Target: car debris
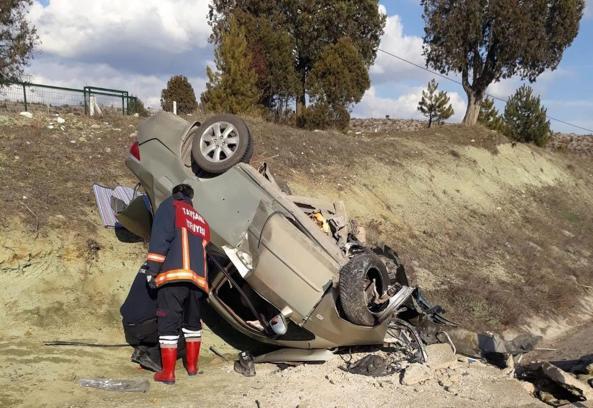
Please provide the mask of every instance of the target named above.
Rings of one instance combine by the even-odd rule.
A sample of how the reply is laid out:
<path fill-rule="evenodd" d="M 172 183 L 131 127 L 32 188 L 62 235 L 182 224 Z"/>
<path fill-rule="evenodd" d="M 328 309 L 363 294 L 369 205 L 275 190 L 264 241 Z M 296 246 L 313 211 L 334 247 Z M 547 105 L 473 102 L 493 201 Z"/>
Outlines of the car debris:
<path fill-rule="evenodd" d="M 130 392 L 138 392 L 147 393 L 150 387 L 150 383 L 145 379 L 134 380 L 122 379 L 108 379 L 101 378 L 97 379 L 81 379 L 79 382 L 80 386 L 90 388 L 95 388 L 109 391 Z"/>
<path fill-rule="evenodd" d="M 544 402 L 552 406 L 561 406 L 576 402 L 587 401 L 593 400 L 593 389 L 591 385 L 578 379 L 575 375 L 563 370 L 551 362 L 535 362 L 517 367 L 517 378 L 534 384 L 535 388 L 535 396 Z"/>
<path fill-rule="evenodd" d="M 254 360 L 253 356 L 248 352 L 243 351 L 239 353 L 237 361 L 235 361 L 234 365 L 234 371 L 247 377 L 251 377 L 256 375 Z"/>

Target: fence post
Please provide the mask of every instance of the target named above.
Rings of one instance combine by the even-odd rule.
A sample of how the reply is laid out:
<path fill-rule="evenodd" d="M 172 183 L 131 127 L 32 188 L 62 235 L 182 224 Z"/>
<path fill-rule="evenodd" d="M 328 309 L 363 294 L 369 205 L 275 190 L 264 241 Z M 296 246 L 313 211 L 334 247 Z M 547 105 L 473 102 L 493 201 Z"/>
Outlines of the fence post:
<path fill-rule="evenodd" d="M 89 114 L 90 116 L 94 116 L 95 111 L 95 107 L 94 100 L 95 97 L 89 94 Z"/>
<path fill-rule="evenodd" d="M 89 114 L 88 110 L 87 97 L 87 89 L 85 86 L 83 90 L 84 104 L 84 111 L 85 115 L 87 115 Z"/>
<path fill-rule="evenodd" d="M 123 94 L 121 99 L 122 103 L 122 115 L 126 115 L 125 110 L 125 100 Z"/>
<path fill-rule="evenodd" d="M 24 105 L 25 111 L 28 111 L 28 107 L 26 91 L 26 85 L 24 82 L 22 85 L 23 89 L 24 101 Z"/>
<path fill-rule="evenodd" d="M 175 101 L 173 101 L 173 114 L 176 115 L 177 115 L 177 102 Z"/>

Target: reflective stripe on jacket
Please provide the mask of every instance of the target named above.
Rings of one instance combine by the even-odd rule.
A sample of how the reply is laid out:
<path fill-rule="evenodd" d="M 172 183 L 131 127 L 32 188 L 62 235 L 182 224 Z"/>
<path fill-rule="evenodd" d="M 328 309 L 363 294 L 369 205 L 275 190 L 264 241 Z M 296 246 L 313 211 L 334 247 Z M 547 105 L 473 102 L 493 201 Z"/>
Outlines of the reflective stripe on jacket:
<path fill-rule="evenodd" d="M 158 287 L 174 282 L 189 282 L 194 284 L 204 291 L 208 293 L 206 251 L 206 247 L 210 238 L 210 232 L 208 224 L 204 219 L 193 207 L 190 199 L 180 194 L 176 194 L 162 202 L 155 214 L 147 258 L 151 274 L 156 274 L 156 283 Z"/>

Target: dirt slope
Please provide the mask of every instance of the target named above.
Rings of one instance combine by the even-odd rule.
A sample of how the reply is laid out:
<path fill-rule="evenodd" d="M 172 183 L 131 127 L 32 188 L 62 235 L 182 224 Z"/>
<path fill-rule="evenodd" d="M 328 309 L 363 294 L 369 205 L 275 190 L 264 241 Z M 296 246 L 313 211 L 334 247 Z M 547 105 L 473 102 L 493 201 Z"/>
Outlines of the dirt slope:
<path fill-rule="evenodd" d="M 257 144 L 254 166 L 266 161 L 295 194 L 309 194 L 344 200 L 352 216 L 366 226 L 369 240 L 384 240 L 398 250 L 415 268 L 419 283 L 449 311 L 449 317 L 473 328 L 511 330 L 529 325 L 537 331 L 553 322 L 561 329 L 585 318 L 588 312 L 581 304 L 593 282 L 593 181 L 593 165 L 589 159 L 527 146 L 511 146 L 504 138 L 483 129 L 470 130 L 454 126 L 416 132 L 343 134 L 336 132 L 305 132 L 254 120 L 248 120 Z M 79 389 L 74 381 L 84 376 L 146 376 L 125 363 L 129 350 L 49 349 L 39 345 L 43 339 L 83 339 L 114 343 L 123 342 L 117 310 L 146 251 L 142 244 L 119 244 L 110 231 L 99 227 L 100 221 L 89 189 L 92 183 L 133 185 L 135 181 L 122 163 L 138 122 L 136 118 L 109 118 L 98 121 L 67 114 L 61 124 L 55 116 L 37 115 L 32 120 L 13 115 L 0 117 L 0 275 L 6 283 L 0 294 L 0 320 L 3 362 L 0 372 L 0 406 L 133 406 L 147 397 L 99 394 Z M 302 373 L 289 371 L 286 378 L 271 372 L 256 384 L 237 376 L 228 377 L 229 364 L 210 366 L 204 384 L 229 394 L 229 405 L 242 406 L 256 398 L 280 405 L 283 382 L 296 383 Z M 490 395 L 454 398 L 433 381 L 434 398 L 425 405 L 468 405 L 501 406 Z M 406 402 L 417 399 L 412 389 L 401 390 L 392 385 L 352 378 L 345 380 L 360 396 L 384 388 L 379 401 L 401 391 Z M 179 407 L 195 404 L 175 396 L 165 387 L 156 387 L 147 400 L 158 407 L 173 397 Z M 494 381 L 492 376 L 469 370 L 466 390 Z M 186 381 L 180 386 L 200 401 L 211 404 L 217 399 L 206 399 Z M 232 352 L 209 334 L 205 334 L 206 349 L 213 344 L 225 352 Z M 304 389 L 290 392 L 290 403 L 308 397 Z M 235 382 L 238 388 L 216 385 L 215 380 Z M 327 375 L 330 371 L 312 370 L 313 377 Z M 325 384 L 320 391 L 329 391 L 331 384 Z"/>

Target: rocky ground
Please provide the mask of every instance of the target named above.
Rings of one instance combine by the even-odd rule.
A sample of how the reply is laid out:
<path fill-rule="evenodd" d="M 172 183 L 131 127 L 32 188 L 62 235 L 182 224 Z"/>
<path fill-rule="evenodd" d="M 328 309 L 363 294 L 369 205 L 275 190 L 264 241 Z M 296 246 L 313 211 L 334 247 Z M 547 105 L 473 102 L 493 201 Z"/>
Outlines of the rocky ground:
<path fill-rule="evenodd" d="M 355 134 L 360 134 L 365 133 L 369 134 L 376 133 L 387 133 L 407 131 L 416 131 L 427 127 L 427 122 L 419 120 L 412 120 L 392 119 L 388 118 L 382 119 L 361 119 L 355 118 L 351 120 L 349 130 L 348 128 L 348 133 Z"/>
<path fill-rule="evenodd" d="M 132 185 L 136 182 L 123 164 L 139 119 L 117 116 L 93 119 L 71 114 L 35 113 L 31 119 L 17 114 L 0 115 L 0 275 L 7 282 L 0 294 L 1 359 L 0 372 L 0 406 L 209 406 L 380 406 L 537 406 L 538 402 L 507 372 L 470 360 L 456 358 L 441 368 L 417 369 L 423 381 L 403 386 L 399 373 L 377 379 L 343 372 L 348 356 L 342 355 L 325 364 L 293 367 L 260 366 L 256 378 L 246 378 L 232 372 L 232 364 L 219 358 L 207 349 L 212 345 L 229 357 L 235 352 L 207 331 L 204 338 L 204 375 L 190 381 L 178 369 L 179 383 L 175 388 L 154 384 L 148 394 L 122 394 L 79 387 L 80 378 L 151 378 L 128 362 L 129 348 L 45 347 L 44 340 L 77 340 L 122 343 L 118 310 L 146 250 L 143 244 L 123 244 L 101 226 L 90 189 L 93 183 Z M 454 126 L 406 131 L 353 128 L 351 133 L 301 131 L 251 119 L 247 120 L 257 144 L 253 165 L 269 162 L 274 172 L 293 192 L 345 200 L 349 213 L 368 229 L 369 240 L 389 242 L 415 269 L 420 286 L 447 309 L 449 317 L 470 328 L 498 330 L 509 336 L 525 330 L 545 336 L 546 359 L 579 357 L 591 353 L 589 339 L 593 252 L 593 164 L 589 158 L 522 145 L 512 146 L 504 137 L 480 128 L 470 129 Z M 566 337 L 583 339 L 572 343 Z"/>
<path fill-rule="evenodd" d="M 585 135 L 587 136 L 571 134 L 554 134 L 549 141 L 548 146 L 550 149 L 568 152 L 589 157 L 593 156 L 593 135 Z"/>

